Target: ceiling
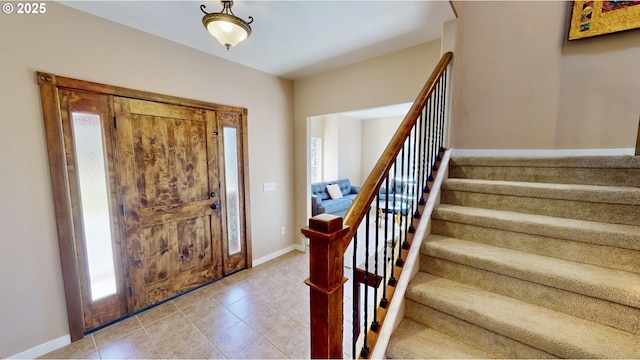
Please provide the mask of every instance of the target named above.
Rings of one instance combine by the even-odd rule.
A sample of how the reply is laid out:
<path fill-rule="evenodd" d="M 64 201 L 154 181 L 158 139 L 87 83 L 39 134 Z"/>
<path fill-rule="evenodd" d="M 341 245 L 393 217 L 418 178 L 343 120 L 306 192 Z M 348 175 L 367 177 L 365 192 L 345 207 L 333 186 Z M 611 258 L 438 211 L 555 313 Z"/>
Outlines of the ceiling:
<path fill-rule="evenodd" d="M 363 0 L 355 1 L 323 1 L 317 0 L 263 1 L 236 0 L 232 9 L 235 15 L 246 20 L 251 15 L 254 19 L 251 37 L 228 51 L 209 34 L 202 24 L 201 4 L 206 5 L 206 12 L 219 12 L 222 8 L 219 1 L 78 1 L 57 1 L 65 5 L 211 54 L 270 74 L 293 80 L 299 79 L 404 49 L 441 38 L 442 23 L 455 17 L 448 1 L 428 1 L 424 0 L 402 1 Z"/>

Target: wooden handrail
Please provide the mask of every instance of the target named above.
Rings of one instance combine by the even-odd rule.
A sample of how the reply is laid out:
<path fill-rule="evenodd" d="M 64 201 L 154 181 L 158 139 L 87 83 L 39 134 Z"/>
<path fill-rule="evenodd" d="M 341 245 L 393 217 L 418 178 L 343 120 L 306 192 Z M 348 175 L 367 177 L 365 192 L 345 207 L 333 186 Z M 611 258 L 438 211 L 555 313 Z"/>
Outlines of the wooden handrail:
<path fill-rule="evenodd" d="M 429 97 L 433 91 L 438 80 L 442 76 L 450 62 L 453 56 L 452 52 L 446 52 L 442 57 L 416 99 L 394 135 L 361 188 L 353 203 L 344 216 L 344 224 L 350 228 L 348 234 L 344 237 L 345 241 L 342 248 L 346 249 L 357 228 L 357 225 L 361 222 L 368 211 L 370 205 L 374 200 L 388 172 L 391 168 L 393 164 L 393 160 L 398 156 L 407 137 L 408 137 Z"/>

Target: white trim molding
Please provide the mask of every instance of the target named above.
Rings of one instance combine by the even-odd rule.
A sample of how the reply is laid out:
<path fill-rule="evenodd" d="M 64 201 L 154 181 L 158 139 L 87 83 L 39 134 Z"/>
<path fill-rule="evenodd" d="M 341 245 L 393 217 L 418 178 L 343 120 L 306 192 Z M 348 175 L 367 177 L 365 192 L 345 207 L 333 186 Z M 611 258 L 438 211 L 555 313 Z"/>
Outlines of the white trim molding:
<path fill-rule="evenodd" d="M 257 259 L 253 259 L 252 264 L 254 267 L 267 262 L 292 251 L 297 250 L 302 252 L 306 252 L 306 249 L 300 245 L 296 244 L 298 245 L 292 245 L 272 253 L 264 256 Z"/>
<path fill-rule="evenodd" d="M 35 347 L 15 355 L 7 357 L 9 359 L 34 359 L 46 354 L 50 352 L 61 348 L 71 343 L 70 335 L 66 335 L 50 341 L 39 345 Z"/>
<path fill-rule="evenodd" d="M 566 157 L 589 156 L 618 156 L 629 155 L 633 156 L 635 152 L 635 148 L 615 148 L 611 149 L 452 149 L 452 157 Z"/>

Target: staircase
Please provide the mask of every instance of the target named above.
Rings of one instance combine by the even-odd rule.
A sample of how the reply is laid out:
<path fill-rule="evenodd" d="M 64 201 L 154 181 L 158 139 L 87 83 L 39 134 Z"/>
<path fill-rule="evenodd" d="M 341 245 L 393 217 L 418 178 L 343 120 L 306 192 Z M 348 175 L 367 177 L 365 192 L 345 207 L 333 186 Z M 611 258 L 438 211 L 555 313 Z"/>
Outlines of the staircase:
<path fill-rule="evenodd" d="M 422 244 L 420 270 L 410 283 L 406 293 L 405 317 L 390 339 L 386 355 L 392 358 L 640 358 L 640 157 L 613 157 L 527 158 L 453 158 L 449 165 L 449 178 L 442 185 L 441 203 L 433 212 L 431 234 Z"/>

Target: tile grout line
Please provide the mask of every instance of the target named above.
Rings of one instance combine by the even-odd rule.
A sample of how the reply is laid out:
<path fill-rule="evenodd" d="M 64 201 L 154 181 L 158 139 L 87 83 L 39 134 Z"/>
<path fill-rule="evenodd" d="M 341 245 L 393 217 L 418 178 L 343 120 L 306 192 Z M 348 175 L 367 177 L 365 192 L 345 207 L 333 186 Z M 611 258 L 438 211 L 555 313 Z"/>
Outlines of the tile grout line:
<path fill-rule="evenodd" d="M 99 358 L 102 359 L 102 356 L 99 349 L 98 350 L 97 342 L 95 338 L 94 334 L 90 334 L 95 350 Z"/>
<path fill-rule="evenodd" d="M 245 325 L 255 332 L 260 338 L 266 341 L 279 350 L 282 354 L 286 356 L 287 355 L 276 346 L 270 342 L 256 329 L 255 329 L 249 324 L 245 322 L 245 319 L 241 318 L 237 315 L 228 307 L 252 295 L 247 295 L 235 301 L 228 305 L 226 305 L 221 302 L 220 303 L 224 308 L 239 319 L 241 323 Z M 234 354 L 230 357 L 233 358 L 240 353 L 251 346 L 254 343 L 250 343 Z M 253 296 L 258 300 L 268 306 L 270 306 L 265 302 L 258 298 Z M 243 282 L 247 282 L 247 278 L 240 281 Z"/>
<path fill-rule="evenodd" d="M 164 358 L 163 354 L 161 354 L 157 347 L 155 343 L 151 338 L 146 328 L 142 323 L 142 322 L 138 317 L 138 315 L 135 315 L 136 320 L 137 320 L 144 332 L 156 353 L 157 354 L 161 357 L 159 358 Z M 152 324 L 160 320 L 159 318 L 159 320 L 152 322 Z M 166 318 L 166 316 L 162 318 L 162 319 Z"/>
<path fill-rule="evenodd" d="M 226 358 L 228 358 L 211 340 L 208 336 L 205 335 L 202 331 L 183 311 L 180 307 L 174 304 L 178 310 L 189 322 L 216 350 Z M 213 296 L 209 295 L 205 293 L 207 296 L 203 299 L 199 301 L 203 301 L 208 298 L 211 298 L 217 301 Z M 195 303 L 194 303 L 189 306 L 191 306 L 195 305 Z"/>

